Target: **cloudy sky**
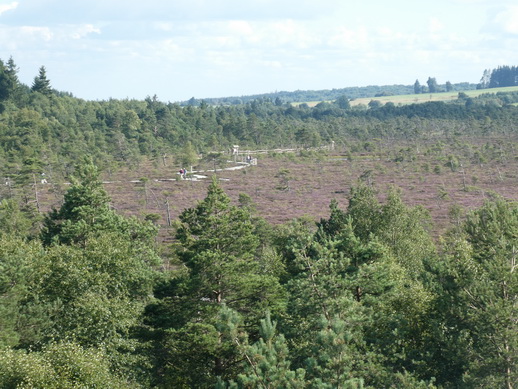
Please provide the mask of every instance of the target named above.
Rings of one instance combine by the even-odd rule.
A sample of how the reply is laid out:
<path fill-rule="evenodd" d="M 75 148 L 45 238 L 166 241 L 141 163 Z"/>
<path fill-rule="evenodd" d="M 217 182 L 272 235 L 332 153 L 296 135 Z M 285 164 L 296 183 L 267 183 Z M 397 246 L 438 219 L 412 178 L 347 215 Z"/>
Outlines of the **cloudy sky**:
<path fill-rule="evenodd" d="M 505 65 L 518 65 L 518 3 L 514 0 L 198 0 L 0 0 L 0 59 L 7 61 L 11 55 L 20 69 L 18 78 L 29 86 L 43 64 L 53 87 L 86 99 L 132 98 L 141 99 L 156 94 L 161 101 L 177 101 L 198 98 L 235 96 L 282 91 L 341 88 L 351 86 L 411 84 L 418 78 L 423 85 L 430 75 L 440 82 L 478 82 L 484 69 Z"/>

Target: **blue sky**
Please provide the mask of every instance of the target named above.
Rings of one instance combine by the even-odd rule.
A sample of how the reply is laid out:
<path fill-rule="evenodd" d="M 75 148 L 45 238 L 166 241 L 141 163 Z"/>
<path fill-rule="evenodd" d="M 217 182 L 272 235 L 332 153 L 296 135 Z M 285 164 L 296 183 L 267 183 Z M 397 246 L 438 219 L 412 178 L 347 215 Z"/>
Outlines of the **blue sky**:
<path fill-rule="evenodd" d="M 20 69 L 19 78 L 29 86 L 43 64 L 53 87 L 86 99 L 132 98 L 141 99 L 156 94 L 161 101 L 177 101 L 198 98 L 235 96 L 282 91 L 341 88 L 351 86 L 411 84 L 418 78 L 423 85 L 430 75 L 440 82 L 478 82 L 484 69 L 491 69 L 501 65 L 518 65 L 518 5 L 516 0 L 354 0 L 31 0 L 0 0 L 0 59 L 6 61 L 11 55 Z"/>

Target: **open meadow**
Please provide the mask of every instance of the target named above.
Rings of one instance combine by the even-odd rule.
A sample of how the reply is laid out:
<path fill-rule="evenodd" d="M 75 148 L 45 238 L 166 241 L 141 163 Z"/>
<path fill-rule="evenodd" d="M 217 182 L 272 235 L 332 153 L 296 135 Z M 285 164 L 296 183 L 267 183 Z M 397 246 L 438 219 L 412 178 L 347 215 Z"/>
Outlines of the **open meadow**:
<path fill-rule="evenodd" d="M 457 100 L 458 98 L 459 91 L 452 90 L 448 92 L 399 95 L 384 96 L 360 98 L 354 99 L 350 101 L 350 106 L 368 105 L 371 100 L 379 101 L 382 105 L 390 102 L 396 105 L 402 105 L 418 103 L 435 102 L 447 102 Z M 484 94 L 495 94 L 501 92 L 503 93 L 518 92 L 518 86 L 508 87 L 485 89 L 471 90 L 461 91 L 470 98 L 474 98 Z M 315 101 L 311 102 L 307 102 L 306 104 L 311 107 L 317 105 L 320 101 Z"/>

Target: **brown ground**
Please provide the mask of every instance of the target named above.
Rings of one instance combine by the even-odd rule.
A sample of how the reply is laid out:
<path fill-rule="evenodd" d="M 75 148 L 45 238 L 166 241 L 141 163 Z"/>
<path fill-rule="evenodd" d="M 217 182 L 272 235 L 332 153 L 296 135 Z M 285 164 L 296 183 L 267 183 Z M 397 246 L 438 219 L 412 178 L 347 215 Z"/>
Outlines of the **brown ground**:
<path fill-rule="evenodd" d="M 329 216 L 329 202 L 335 198 L 343 209 L 347 206 L 347 195 L 350 187 L 356 184 L 361 176 L 377 188 L 382 198 L 391 184 L 401 188 L 404 201 L 410 205 L 421 205 L 430 211 L 436 235 L 442 233 L 448 225 L 448 211 L 454 203 L 466 209 L 472 209 L 481 205 L 485 199 L 496 193 L 506 198 L 518 200 L 518 161 L 513 157 L 500 161 L 492 161 L 479 165 L 463 160 L 464 168 L 454 171 L 444 165 L 444 157 L 430 156 L 418 153 L 416 160 L 409 162 L 395 162 L 389 153 L 382 150 L 375 153 L 354 153 L 352 161 L 347 160 L 345 154 L 338 151 L 325 156 L 304 158 L 296 154 L 285 154 L 274 156 L 259 156 L 257 165 L 242 170 L 218 172 L 222 187 L 236 204 L 240 193 L 248 194 L 256 206 L 258 215 L 275 224 L 283 223 L 297 217 L 308 215 L 316 220 Z M 210 179 L 198 181 L 176 181 L 178 166 L 154 166 L 150 163 L 144 163 L 135 171 L 124 170 L 105 178 L 113 183 L 105 184 L 115 209 L 126 215 L 136 215 L 140 217 L 153 213 L 160 214 L 159 226 L 167 227 L 166 199 L 173 220 L 186 208 L 194 206 L 196 202 L 204 198 Z M 59 201 L 59 193 L 48 193 L 49 186 L 42 185 L 40 196 L 43 208 L 48 209 Z M 289 191 L 286 187 L 286 182 L 276 175 L 283 169 L 288 169 Z M 143 182 L 129 182 L 143 178 L 148 178 L 145 191 Z M 441 174 L 433 173 L 435 165 L 441 165 Z M 167 229 L 162 228 L 161 236 L 168 236 Z"/>

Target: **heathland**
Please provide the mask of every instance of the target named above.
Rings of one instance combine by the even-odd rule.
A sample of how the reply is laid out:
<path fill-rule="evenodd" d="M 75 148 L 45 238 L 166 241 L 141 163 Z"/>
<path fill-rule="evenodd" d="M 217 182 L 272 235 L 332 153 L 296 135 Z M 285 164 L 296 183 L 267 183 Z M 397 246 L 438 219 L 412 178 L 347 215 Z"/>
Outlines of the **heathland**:
<path fill-rule="evenodd" d="M 86 101 L 53 89 L 43 66 L 30 87 L 19 83 L 15 62 L 0 63 L 0 169 L 3 179 L 0 189 L 0 388 L 71 388 L 75 387 L 134 388 L 515 388 L 518 380 L 518 273 L 516 266 L 518 239 L 518 113 L 516 89 L 482 89 L 475 91 L 453 89 L 443 95 L 415 86 L 415 96 L 373 96 L 362 102 L 344 95 L 314 104 L 265 97 L 235 104 L 216 104 L 193 100 L 185 105 L 161 102 L 155 96 L 140 100 Z M 428 88 L 437 87 L 431 77 Z"/>

